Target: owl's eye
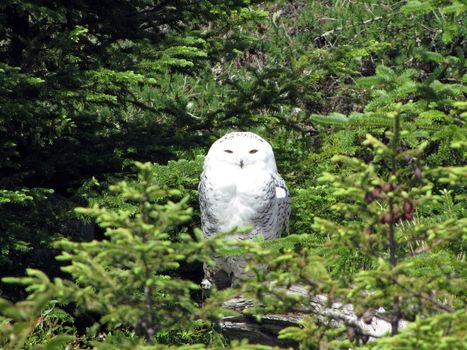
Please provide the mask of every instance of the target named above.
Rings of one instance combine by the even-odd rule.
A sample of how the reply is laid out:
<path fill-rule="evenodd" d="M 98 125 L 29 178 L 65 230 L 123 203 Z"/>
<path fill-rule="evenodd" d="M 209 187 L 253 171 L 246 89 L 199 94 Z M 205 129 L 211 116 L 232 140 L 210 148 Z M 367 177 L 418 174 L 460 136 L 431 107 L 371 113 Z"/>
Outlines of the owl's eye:
<path fill-rule="evenodd" d="M 251 154 L 253 154 L 258 152 L 258 150 L 257 149 L 253 149 L 248 152 Z"/>
<path fill-rule="evenodd" d="M 225 149 L 224 152 L 232 154 L 230 153 L 233 153 L 233 151 L 228 149 Z"/>

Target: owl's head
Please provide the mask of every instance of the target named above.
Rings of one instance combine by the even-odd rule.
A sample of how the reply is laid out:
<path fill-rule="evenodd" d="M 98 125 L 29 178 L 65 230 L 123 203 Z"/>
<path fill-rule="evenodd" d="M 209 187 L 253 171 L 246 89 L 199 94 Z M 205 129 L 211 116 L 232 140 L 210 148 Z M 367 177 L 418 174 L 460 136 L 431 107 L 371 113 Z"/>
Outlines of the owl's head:
<path fill-rule="evenodd" d="M 221 167 L 225 170 L 234 169 L 243 169 L 268 170 L 273 172 L 277 172 L 276 163 L 271 145 L 265 140 L 256 134 L 249 132 L 233 132 L 225 135 L 213 143 L 206 157 L 204 164 L 205 170 L 212 166 Z"/>

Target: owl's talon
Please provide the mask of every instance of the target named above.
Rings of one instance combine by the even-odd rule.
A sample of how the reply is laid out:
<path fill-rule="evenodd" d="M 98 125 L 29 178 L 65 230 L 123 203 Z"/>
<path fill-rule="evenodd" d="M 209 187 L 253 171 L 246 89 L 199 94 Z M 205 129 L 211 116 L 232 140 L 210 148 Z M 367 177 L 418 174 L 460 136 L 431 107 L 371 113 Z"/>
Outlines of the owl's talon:
<path fill-rule="evenodd" d="M 207 279 L 203 279 L 201 283 L 201 285 L 202 289 L 209 290 L 211 289 L 212 285 L 212 283 Z"/>

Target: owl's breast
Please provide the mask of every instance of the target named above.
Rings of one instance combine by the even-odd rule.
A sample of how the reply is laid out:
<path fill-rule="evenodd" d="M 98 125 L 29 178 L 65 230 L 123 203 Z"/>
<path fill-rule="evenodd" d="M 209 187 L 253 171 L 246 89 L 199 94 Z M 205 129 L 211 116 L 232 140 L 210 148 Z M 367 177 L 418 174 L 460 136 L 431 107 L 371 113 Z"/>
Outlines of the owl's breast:
<path fill-rule="evenodd" d="M 271 174 L 266 171 L 260 172 L 241 169 L 228 172 L 219 172 L 207 174 L 206 199 L 211 208 L 211 212 L 215 217 L 219 223 L 218 232 L 228 231 L 237 227 L 254 226 L 253 220 L 269 205 L 270 199 L 268 193 L 270 190 Z"/>

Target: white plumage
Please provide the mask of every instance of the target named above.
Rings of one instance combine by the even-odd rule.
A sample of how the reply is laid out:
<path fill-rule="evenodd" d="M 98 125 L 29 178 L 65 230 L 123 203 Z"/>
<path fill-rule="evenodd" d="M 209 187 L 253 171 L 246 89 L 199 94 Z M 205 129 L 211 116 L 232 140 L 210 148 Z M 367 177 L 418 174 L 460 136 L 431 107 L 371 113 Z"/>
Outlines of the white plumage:
<path fill-rule="evenodd" d="M 214 142 L 206 157 L 199 187 L 199 193 L 202 229 L 205 237 L 210 237 L 219 233 L 247 226 L 254 227 L 251 231 L 245 234 L 232 235 L 237 239 L 249 239 L 262 234 L 266 240 L 280 237 L 282 229 L 287 226 L 290 213 L 290 206 L 289 193 L 284 181 L 278 173 L 272 148 L 270 144 L 258 135 L 248 132 L 233 132 L 226 135 Z M 215 255 L 214 259 L 217 265 L 204 267 L 206 278 L 221 288 L 237 283 L 245 277 L 243 272 L 246 262 L 244 257 L 224 257 Z"/>

